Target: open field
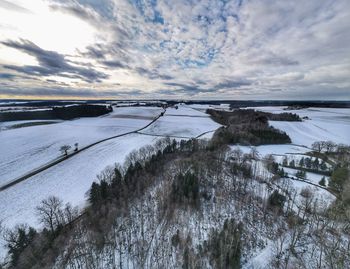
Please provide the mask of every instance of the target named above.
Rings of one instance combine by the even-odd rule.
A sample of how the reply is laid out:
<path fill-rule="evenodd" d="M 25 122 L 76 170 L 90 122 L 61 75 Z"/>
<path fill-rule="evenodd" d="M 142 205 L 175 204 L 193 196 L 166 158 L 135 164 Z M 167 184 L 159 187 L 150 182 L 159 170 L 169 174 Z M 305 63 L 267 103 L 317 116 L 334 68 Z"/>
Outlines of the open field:
<path fill-rule="evenodd" d="M 155 107 L 146 107 L 137 109 L 133 108 L 115 108 L 112 113 L 100 117 L 90 118 L 83 118 L 67 121 L 62 121 L 55 124 L 26 127 L 22 128 L 10 129 L 0 132 L 0 140 L 7 142 L 0 145 L 0 186 L 8 183 L 11 179 L 16 178 L 24 174 L 61 156 L 60 147 L 64 145 L 70 145 L 73 151 L 75 143 L 78 143 L 80 148 L 106 138 L 137 130 L 145 126 L 161 113 L 162 109 Z M 147 115 L 149 119 L 129 118 L 117 118 L 124 115 L 140 116 Z M 24 123 L 15 121 L 12 124 Z"/>

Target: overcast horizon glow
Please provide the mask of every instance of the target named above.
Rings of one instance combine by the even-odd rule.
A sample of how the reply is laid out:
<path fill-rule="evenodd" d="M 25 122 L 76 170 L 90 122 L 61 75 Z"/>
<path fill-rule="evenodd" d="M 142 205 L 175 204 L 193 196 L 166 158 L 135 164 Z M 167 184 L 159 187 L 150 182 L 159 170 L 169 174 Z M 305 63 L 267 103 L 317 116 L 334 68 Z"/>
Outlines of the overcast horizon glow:
<path fill-rule="evenodd" d="M 285 99 L 350 100 L 350 0 L 328 1 L 323 1 L 221 0 L 191 1 L 131 0 L 0 0 L 0 98 L 57 99 L 89 99 L 93 98 L 140 99 L 164 98 L 179 99 Z"/>

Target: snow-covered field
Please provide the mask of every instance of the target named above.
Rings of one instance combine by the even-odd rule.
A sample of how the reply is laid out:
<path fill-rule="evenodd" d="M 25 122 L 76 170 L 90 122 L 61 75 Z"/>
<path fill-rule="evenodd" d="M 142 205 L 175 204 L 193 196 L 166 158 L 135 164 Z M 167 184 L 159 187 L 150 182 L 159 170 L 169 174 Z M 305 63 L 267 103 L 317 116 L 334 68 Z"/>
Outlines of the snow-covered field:
<path fill-rule="evenodd" d="M 179 137 L 188 138 L 196 137 L 206 132 L 215 130 L 222 126 L 210 119 L 209 115 L 199 111 L 191 108 L 185 105 L 179 105 L 178 109 L 172 108 L 167 109 L 166 114 L 156 122 L 141 132 L 147 134 L 169 136 L 175 136 Z M 209 138 L 212 136 L 208 135 L 207 138 Z"/>
<path fill-rule="evenodd" d="M 137 134 L 131 134 L 126 136 L 103 142 L 80 153 L 75 156 L 48 169 L 12 187 L 0 192 L 0 216 L 6 226 L 12 227 L 18 223 L 27 223 L 35 227 L 39 225 L 36 221 L 35 208 L 41 201 L 51 195 L 59 196 L 64 202 L 69 202 L 75 206 L 83 206 L 86 200 L 85 194 L 89 189 L 93 181 L 97 179 L 96 176 L 108 166 L 123 162 L 128 153 L 145 145 L 152 144 L 159 138 Z"/>
<path fill-rule="evenodd" d="M 271 125 L 286 132 L 291 138 L 293 143 L 310 147 L 313 142 L 320 141 L 330 140 L 336 143 L 350 144 L 350 109 L 336 108 L 311 108 L 295 110 L 283 110 L 287 107 L 255 107 L 252 109 L 268 112 L 277 113 L 288 112 L 297 114 L 301 117 L 309 117 L 302 122 L 292 122 L 270 121 Z"/>
<path fill-rule="evenodd" d="M 188 106 L 190 107 L 199 110 L 203 112 L 204 112 L 208 109 L 212 109 L 221 110 L 229 111 L 230 109 L 230 104 L 222 104 L 218 105 L 198 104 L 192 104 Z"/>
<path fill-rule="evenodd" d="M 130 107 L 128 108 L 114 108 L 113 112 L 100 117 L 74 119 L 76 120 L 65 121 L 55 124 L 36 126 L 5 130 L 0 132 L 0 141 L 6 141 L 0 145 L 0 186 L 28 172 L 63 155 L 59 150 L 62 145 L 71 145 L 74 149 L 74 143 L 78 143 L 80 148 L 103 139 L 133 131 L 137 130 L 145 126 L 163 111 L 160 107 Z M 138 118 L 133 116 L 140 116 Z"/>

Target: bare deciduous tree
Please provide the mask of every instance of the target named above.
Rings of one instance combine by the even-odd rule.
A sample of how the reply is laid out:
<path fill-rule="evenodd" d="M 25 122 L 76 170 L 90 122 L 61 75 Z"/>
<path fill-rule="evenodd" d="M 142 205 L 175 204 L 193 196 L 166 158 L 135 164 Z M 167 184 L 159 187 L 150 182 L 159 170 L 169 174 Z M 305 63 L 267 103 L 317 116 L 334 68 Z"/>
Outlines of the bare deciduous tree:
<path fill-rule="evenodd" d="M 64 217 L 62 207 L 63 203 L 62 202 L 59 198 L 54 196 L 51 196 L 46 199 L 42 200 L 39 206 L 37 206 L 36 210 L 40 221 L 44 226 L 44 227 L 48 229 L 53 233 L 54 233 L 56 229 L 60 226 L 64 224 Z"/>
<path fill-rule="evenodd" d="M 68 154 L 68 150 L 72 148 L 71 147 L 70 145 L 64 145 L 60 147 L 60 151 L 63 152 L 61 153 L 67 156 Z"/>

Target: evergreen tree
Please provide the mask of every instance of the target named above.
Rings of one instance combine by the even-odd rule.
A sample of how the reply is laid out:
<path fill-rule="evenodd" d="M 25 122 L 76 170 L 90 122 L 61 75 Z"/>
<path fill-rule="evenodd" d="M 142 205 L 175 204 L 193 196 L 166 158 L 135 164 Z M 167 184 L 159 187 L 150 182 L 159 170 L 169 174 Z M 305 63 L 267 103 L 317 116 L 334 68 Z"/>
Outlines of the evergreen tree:
<path fill-rule="evenodd" d="M 311 166 L 312 162 L 311 163 L 311 158 L 307 157 L 306 159 L 305 157 L 305 164 L 306 168 L 309 168 L 310 170 Z"/>
<path fill-rule="evenodd" d="M 91 204 L 94 205 L 98 204 L 101 200 L 101 188 L 99 184 L 95 182 L 93 182 L 91 188 L 90 187 L 89 199 L 88 199 Z"/>
<path fill-rule="evenodd" d="M 327 170 L 327 166 L 325 161 L 323 159 L 322 162 L 320 166 L 320 169 L 324 171 Z"/>
<path fill-rule="evenodd" d="M 325 186 L 326 183 L 324 175 L 319 182 L 319 185 L 324 186 Z"/>
<path fill-rule="evenodd" d="M 286 200 L 286 197 L 278 192 L 277 190 L 273 190 L 275 191 L 269 196 L 268 203 L 270 206 L 279 208 L 281 211 L 283 208 L 284 204 Z"/>
<path fill-rule="evenodd" d="M 295 166 L 295 161 L 294 158 L 291 162 L 290 160 L 289 166 L 294 168 Z"/>
<path fill-rule="evenodd" d="M 17 264 L 21 254 L 25 249 L 33 240 L 36 234 L 36 230 L 35 229 L 31 227 L 27 228 L 26 226 L 19 226 L 14 229 L 15 230 L 9 232 L 5 239 L 7 241 L 7 245 L 11 259 L 11 264 L 14 268 Z"/>
<path fill-rule="evenodd" d="M 299 166 L 302 167 L 304 167 L 304 157 L 302 157 L 299 162 Z"/>
<path fill-rule="evenodd" d="M 109 187 L 107 182 L 105 180 L 101 180 L 100 185 L 100 194 L 101 200 L 103 200 L 107 199 L 108 195 L 108 191 Z"/>
<path fill-rule="evenodd" d="M 289 158 L 285 157 L 283 159 L 282 165 L 284 166 L 288 166 L 288 159 Z"/>
<path fill-rule="evenodd" d="M 298 170 L 296 173 L 296 175 L 299 179 L 300 178 L 306 179 L 306 172 L 302 170 Z"/>

